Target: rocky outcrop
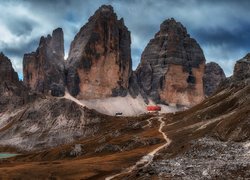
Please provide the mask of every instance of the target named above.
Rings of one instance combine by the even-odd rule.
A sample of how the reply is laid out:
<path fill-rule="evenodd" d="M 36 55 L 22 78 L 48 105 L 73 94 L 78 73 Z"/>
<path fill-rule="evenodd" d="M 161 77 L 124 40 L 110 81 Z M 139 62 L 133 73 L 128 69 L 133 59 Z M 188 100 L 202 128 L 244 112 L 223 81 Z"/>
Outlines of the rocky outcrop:
<path fill-rule="evenodd" d="M 47 93 L 51 90 L 53 91 L 57 91 L 59 85 L 61 87 L 65 85 L 64 58 L 64 45 L 63 32 L 61 28 L 57 28 L 59 29 L 54 30 L 52 34 L 45 37 L 41 37 L 40 41 L 39 46 L 36 51 L 28 54 L 25 54 L 23 60 L 23 71 L 24 81 L 25 85 L 33 90 L 38 91 L 43 93 Z M 55 94 L 59 96 L 64 96 L 64 91 L 60 91 L 60 93 Z"/>
<path fill-rule="evenodd" d="M 23 84 L 18 78 L 18 75 L 13 68 L 10 59 L 7 57 L 2 53 L 0 53 L 0 117 L 2 112 L 8 111 L 12 112 L 13 110 L 15 111 L 17 107 L 23 106 L 25 103 L 29 102 L 35 98 L 35 96 L 28 93 L 28 91 Z"/>
<path fill-rule="evenodd" d="M 19 81 L 18 76 L 18 75 L 13 68 L 11 63 L 10 59 L 1 52 L 0 55 L 0 82 L 7 81 L 13 82 L 15 83 Z"/>
<path fill-rule="evenodd" d="M 157 103 L 164 103 L 178 105 L 192 106 L 202 101 L 204 97 L 203 84 L 204 66 L 205 68 L 205 58 L 202 50 L 199 45 L 187 32 L 186 28 L 181 23 L 177 22 L 173 19 L 168 19 L 161 24 L 159 32 L 155 34 L 154 38 L 150 40 L 141 57 L 141 61 L 136 71 L 140 86 L 146 93 L 150 97 Z"/>
<path fill-rule="evenodd" d="M 218 64 L 214 62 L 209 62 L 211 63 L 207 63 L 205 67 L 205 73 L 203 78 L 204 86 L 205 95 L 208 96 L 212 95 L 218 88 L 221 82 L 225 80 L 226 78 L 226 77 L 223 70 Z"/>
<path fill-rule="evenodd" d="M 71 44 L 70 50 L 67 62 L 67 87 L 71 95 L 76 96 L 81 99 L 87 99 L 100 98 L 114 96 L 126 96 L 129 85 L 129 78 L 131 74 L 131 60 L 130 43 L 131 45 L 130 33 L 124 24 L 123 19 L 118 20 L 117 16 L 114 12 L 111 6 L 102 5 L 95 13 L 91 18 L 90 16 L 88 23 L 81 28 Z"/>
<path fill-rule="evenodd" d="M 236 81 L 243 81 L 249 84 L 250 82 L 246 80 L 249 80 L 250 76 L 250 54 L 249 52 L 246 56 L 239 60 L 237 62 L 234 68 L 233 80 Z"/>
<path fill-rule="evenodd" d="M 250 84 L 250 53 L 249 53 L 241 59 L 237 61 L 234 67 L 234 71 L 232 76 L 228 78 L 227 78 L 221 83 L 219 87 L 220 89 L 224 89 L 230 87 L 243 87 Z"/>

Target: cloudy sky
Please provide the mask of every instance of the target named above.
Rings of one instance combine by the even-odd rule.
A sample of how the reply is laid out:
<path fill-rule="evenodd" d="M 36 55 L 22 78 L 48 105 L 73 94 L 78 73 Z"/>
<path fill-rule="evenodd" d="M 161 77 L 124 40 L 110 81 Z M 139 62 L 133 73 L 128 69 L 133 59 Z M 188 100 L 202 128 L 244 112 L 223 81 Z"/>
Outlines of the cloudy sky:
<path fill-rule="evenodd" d="M 126 25 L 131 32 L 132 38 L 132 48 L 133 68 L 136 68 L 140 60 L 140 56 L 147 43 L 159 29 L 161 22 L 172 17 L 181 22 L 187 29 L 190 35 L 196 39 L 201 46 L 208 62 L 215 61 L 222 66 L 227 76 L 232 74 L 234 63 L 248 52 L 250 52 L 250 0 L 32 0 L 0 0 L 0 51 L 2 51 L 12 60 L 14 68 L 18 71 L 19 76 L 22 77 L 22 58 L 24 53 L 34 51 L 37 47 L 40 36 L 50 34 L 52 30 L 58 27 L 62 27 L 64 31 L 65 45 L 65 51 L 68 53 L 70 43 L 78 31 L 87 21 L 97 8 L 103 4 L 111 4 L 116 12 L 119 18 L 123 17 Z"/>

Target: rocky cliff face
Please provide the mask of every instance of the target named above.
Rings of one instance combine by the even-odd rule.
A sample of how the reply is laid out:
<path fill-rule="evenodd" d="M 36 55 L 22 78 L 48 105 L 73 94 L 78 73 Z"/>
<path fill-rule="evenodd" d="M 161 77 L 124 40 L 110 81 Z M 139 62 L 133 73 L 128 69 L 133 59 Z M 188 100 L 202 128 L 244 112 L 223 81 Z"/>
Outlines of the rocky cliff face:
<path fill-rule="evenodd" d="M 22 82 L 18 80 L 18 75 L 13 68 L 10 59 L 7 57 L 2 53 L 0 53 L 0 117 L 2 112 L 8 111 L 12 112 L 13 110 L 15 111 L 17 107 L 19 107 L 23 105 L 34 98 L 33 94 L 29 96 L 27 90 L 24 86 Z M 0 119 L 2 118 L 1 116 Z"/>
<path fill-rule="evenodd" d="M 123 19 L 117 20 L 117 17 L 111 6 L 102 5 L 95 13 L 91 18 L 90 16 L 88 23 L 81 28 L 71 44 L 69 55 L 67 62 L 67 86 L 70 93 L 74 96 L 76 96 L 81 99 L 86 99 L 99 98 L 113 96 L 126 96 L 129 83 L 129 78 L 131 74 L 131 60 L 130 43 L 131 45 L 130 33 L 124 24 Z"/>
<path fill-rule="evenodd" d="M 64 63 L 64 45 L 63 32 L 61 28 L 57 28 L 59 29 L 54 30 L 52 34 L 45 37 L 41 37 L 40 41 L 39 46 L 36 51 L 28 54 L 25 54 L 23 60 L 23 71 L 24 81 L 25 85 L 33 90 L 45 93 L 49 92 L 51 89 L 51 94 L 56 96 L 60 96 L 64 95 L 64 84 L 65 80 Z"/>
<path fill-rule="evenodd" d="M 205 73 L 203 78 L 204 86 L 205 95 L 208 96 L 212 95 L 217 89 L 219 85 L 222 81 L 226 79 L 226 77 L 223 70 L 218 64 L 214 62 L 209 62 L 211 63 L 207 63 L 205 67 Z"/>
<path fill-rule="evenodd" d="M 14 83 L 19 81 L 18 79 L 18 75 L 14 70 L 11 63 L 10 59 L 1 52 L 0 55 L 0 82 L 7 81 L 14 82 Z"/>
<path fill-rule="evenodd" d="M 150 40 L 141 57 L 141 61 L 136 71 L 139 83 L 141 87 L 147 94 L 150 97 L 155 101 L 159 103 L 160 102 L 177 105 L 176 104 L 188 106 L 191 106 L 198 103 L 203 100 L 204 96 L 203 85 L 203 81 L 202 79 L 204 74 L 205 58 L 202 50 L 197 42 L 189 36 L 185 27 L 181 23 L 177 22 L 173 19 L 168 19 L 161 24 L 159 32 L 155 34 L 154 38 Z"/>
<path fill-rule="evenodd" d="M 234 71 L 232 76 L 228 78 L 227 78 L 221 83 L 219 87 L 220 89 L 224 89 L 230 87 L 242 87 L 246 86 L 250 84 L 250 53 L 249 53 L 241 59 L 237 61 L 234 67 Z"/>
<path fill-rule="evenodd" d="M 250 84 L 250 82 L 248 81 L 250 77 L 250 54 L 249 52 L 246 56 L 239 60 L 237 62 L 234 68 L 233 80 L 236 81 L 242 81 L 246 83 Z"/>

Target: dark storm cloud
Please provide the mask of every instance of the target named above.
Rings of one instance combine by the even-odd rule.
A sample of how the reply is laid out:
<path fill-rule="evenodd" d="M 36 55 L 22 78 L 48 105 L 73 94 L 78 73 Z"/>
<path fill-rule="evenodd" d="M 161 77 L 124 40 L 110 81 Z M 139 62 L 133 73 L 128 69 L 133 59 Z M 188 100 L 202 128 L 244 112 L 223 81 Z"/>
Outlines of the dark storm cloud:
<path fill-rule="evenodd" d="M 227 75 L 231 74 L 235 60 L 239 59 L 250 51 L 249 41 L 250 33 L 250 20 L 249 16 L 250 0 L 157 0 L 52 0 L 44 0 L 40 1 L 30 0 L 10 0 L 8 1 L 0 0 L 0 51 L 4 51 L 13 61 L 14 65 L 21 75 L 21 67 L 23 54 L 35 50 L 37 47 L 40 36 L 50 34 L 54 28 L 61 27 L 64 29 L 66 54 L 75 35 L 97 8 L 103 4 L 111 4 L 116 12 L 119 18 L 123 17 L 126 25 L 131 32 L 132 40 L 131 50 L 132 50 L 133 66 L 134 70 L 140 60 L 140 56 L 146 45 L 149 41 L 159 29 L 160 25 L 165 19 L 173 17 L 185 26 L 192 37 L 196 39 L 200 44 L 208 61 L 214 60 L 220 64 L 224 69 Z"/>
<path fill-rule="evenodd" d="M 14 19 L 8 19 L 8 21 L 6 21 L 6 25 L 8 26 L 10 31 L 14 34 L 18 36 L 23 35 L 29 35 L 31 32 L 33 28 L 36 24 L 36 23 L 28 19 L 16 18 L 12 18 Z M 18 25 L 16 25 L 16 22 L 18 22 Z"/>
<path fill-rule="evenodd" d="M 250 25 L 247 24 L 238 29 L 233 31 L 220 27 L 215 29 L 199 29 L 194 31 L 193 33 L 195 37 L 198 37 L 200 43 L 203 44 L 208 44 L 215 45 L 226 44 L 228 48 L 231 48 L 229 50 L 241 48 L 245 48 L 250 49 L 249 36 L 250 38 Z"/>
<path fill-rule="evenodd" d="M 17 57 L 21 54 L 22 56 L 24 52 L 26 52 L 35 51 L 38 46 L 38 39 L 33 39 L 35 40 L 32 40 L 28 42 L 22 44 L 22 46 L 14 47 L 8 45 L 4 45 L 6 46 L 1 50 L 5 53 L 9 55 L 7 56 L 13 56 Z"/>

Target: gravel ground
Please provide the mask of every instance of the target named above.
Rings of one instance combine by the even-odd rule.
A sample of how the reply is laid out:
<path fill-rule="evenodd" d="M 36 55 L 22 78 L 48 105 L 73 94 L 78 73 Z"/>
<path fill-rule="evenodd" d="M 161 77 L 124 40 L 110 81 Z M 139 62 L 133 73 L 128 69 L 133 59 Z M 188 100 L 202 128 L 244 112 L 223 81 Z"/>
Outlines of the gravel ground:
<path fill-rule="evenodd" d="M 250 179 L 250 141 L 237 143 L 235 142 L 221 142 L 209 137 L 205 137 L 198 140 L 192 141 L 192 146 L 188 151 L 183 154 L 181 154 L 174 158 L 156 161 L 150 165 L 147 170 L 148 175 L 157 175 L 161 179 L 171 178 L 172 179 L 233 179 Z"/>

